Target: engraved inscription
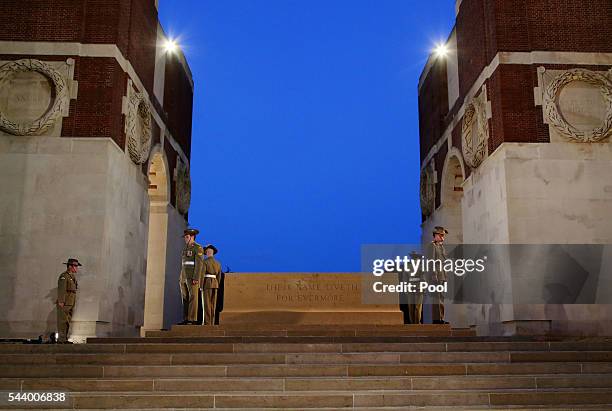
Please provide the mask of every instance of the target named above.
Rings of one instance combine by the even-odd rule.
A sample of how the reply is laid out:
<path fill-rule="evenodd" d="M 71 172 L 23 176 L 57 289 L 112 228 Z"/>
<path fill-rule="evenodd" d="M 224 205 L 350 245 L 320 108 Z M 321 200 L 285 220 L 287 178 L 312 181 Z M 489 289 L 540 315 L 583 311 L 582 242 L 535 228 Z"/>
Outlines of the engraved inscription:
<path fill-rule="evenodd" d="M 606 104 L 602 94 L 597 86 L 583 81 L 575 81 L 568 84 L 560 91 L 559 96 L 558 105 L 563 118 L 571 125 L 577 129 L 583 131 L 587 131 L 599 126 L 603 123 L 606 115 Z"/>
<path fill-rule="evenodd" d="M 571 141 L 585 143 L 605 141 L 612 133 L 612 82 L 605 74 L 579 68 L 562 71 L 550 71 L 554 76 L 549 82 L 544 68 L 539 68 L 540 78 L 539 82 L 544 88 L 542 95 L 544 122 L 554 127 L 555 132 Z"/>
<path fill-rule="evenodd" d="M 64 75 L 49 63 L 34 59 L 20 59 L 5 63 L 0 68 L 0 129 L 7 133 L 14 135 L 40 135 L 51 129 L 60 118 L 68 115 L 68 106 L 70 99 L 68 82 Z"/>
<path fill-rule="evenodd" d="M 310 282 L 297 280 L 292 282 L 270 282 L 266 284 L 265 292 L 268 298 L 271 297 L 276 301 L 280 303 L 289 304 L 294 303 L 301 306 L 305 303 L 343 303 L 355 295 L 359 295 L 360 289 L 357 283 L 345 283 L 336 281 L 332 282 Z"/>
<path fill-rule="evenodd" d="M 13 120 L 19 122 L 31 122 L 43 116 L 49 109 L 53 102 L 52 95 L 52 84 L 47 77 L 37 72 L 17 72 L 6 81 L 6 87 L 0 88 L 0 111 Z"/>

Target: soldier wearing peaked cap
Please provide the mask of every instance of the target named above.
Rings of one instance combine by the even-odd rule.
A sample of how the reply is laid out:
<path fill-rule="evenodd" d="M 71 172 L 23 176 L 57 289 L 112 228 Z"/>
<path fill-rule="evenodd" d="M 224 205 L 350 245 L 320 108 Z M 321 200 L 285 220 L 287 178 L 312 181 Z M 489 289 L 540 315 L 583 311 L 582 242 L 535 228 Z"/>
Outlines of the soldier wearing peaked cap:
<path fill-rule="evenodd" d="M 57 299 L 56 303 L 57 309 L 57 319 L 58 343 L 68 343 L 68 339 L 71 321 L 73 314 L 76 301 L 76 295 L 78 287 L 76 276 L 78 269 L 82 265 L 76 258 L 69 258 L 65 264 L 67 269 L 59 275 L 57 293 Z"/>
<path fill-rule="evenodd" d="M 441 226 L 435 226 L 433 232 L 433 240 L 430 244 L 429 251 L 429 258 L 442 261 L 442 264 L 434 264 L 434 269 L 432 275 L 432 282 L 436 284 L 442 284 L 448 280 L 447 274 L 444 270 L 444 262 L 447 258 L 444 246 L 444 239 L 446 234 L 448 234 L 448 230 Z M 433 293 L 432 316 L 432 322 L 435 324 L 445 324 L 449 323 L 444 320 L 445 311 L 444 302 L 444 293 Z"/>
<path fill-rule="evenodd" d="M 179 279 L 181 295 L 182 296 L 184 312 L 184 321 L 180 324 L 196 324 L 198 319 L 199 292 L 202 282 L 202 275 L 204 250 L 201 245 L 195 242 L 195 238 L 200 232 L 196 229 L 191 228 L 184 230 L 183 238 L 185 242 L 185 246 L 182 253 L 181 270 Z"/>
<path fill-rule="evenodd" d="M 205 308 L 204 306 L 205 314 L 204 324 L 209 325 L 214 325 L 215 319 L 217 300 L 217 296 L 219 287 L 221 272 L 221 264 L 216 260 L 214 256 L 218 251 L 214 245 L 210 244 L 203 248 L 206 256 L 204 263 L 204 286 Z"/>

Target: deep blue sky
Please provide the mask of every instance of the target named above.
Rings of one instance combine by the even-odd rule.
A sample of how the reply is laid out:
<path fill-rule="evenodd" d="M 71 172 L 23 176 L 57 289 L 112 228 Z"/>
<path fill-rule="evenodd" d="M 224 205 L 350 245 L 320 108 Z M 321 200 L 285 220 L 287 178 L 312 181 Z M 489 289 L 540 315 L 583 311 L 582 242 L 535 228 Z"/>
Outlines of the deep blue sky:
<path fill-rule="evenodd" d="M 159 0 L 159 14 L 167 34 L 179 37 L 195 81 L 193 125 L 191 225 L 202 230 L 198 242 L 217 244 L 220 260 L 234 271 L 359 271 L 361 244 L 420 242 L 420 219 L 418 189 L 419 167 L 417 90 L 418 77 L 435 42 L 446 39 L 453 25 L 455 0 L 419 1 L 415 0 Z"/>

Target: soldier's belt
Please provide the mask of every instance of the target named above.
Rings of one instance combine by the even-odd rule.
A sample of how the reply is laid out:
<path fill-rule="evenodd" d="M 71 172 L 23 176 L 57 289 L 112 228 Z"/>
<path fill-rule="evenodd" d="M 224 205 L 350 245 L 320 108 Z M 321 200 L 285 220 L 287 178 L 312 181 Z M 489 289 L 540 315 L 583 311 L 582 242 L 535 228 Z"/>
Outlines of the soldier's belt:
<path fill-rule="evenodd" d="M 186 261 L 182 263 L 185 265 L 195 265 L 195 262 L 193 261 Z"/>
<path fill-rule="evenodd" d="M 215 275 L 207 274 L 203 277 L 210 278 L 216 278 L 216 277 Z"/>
<path fill-rule="evenodd" d="M 76 295 L 76 291 L 74 290 L 66 290 L 67 293 L 75 293 Z"/>

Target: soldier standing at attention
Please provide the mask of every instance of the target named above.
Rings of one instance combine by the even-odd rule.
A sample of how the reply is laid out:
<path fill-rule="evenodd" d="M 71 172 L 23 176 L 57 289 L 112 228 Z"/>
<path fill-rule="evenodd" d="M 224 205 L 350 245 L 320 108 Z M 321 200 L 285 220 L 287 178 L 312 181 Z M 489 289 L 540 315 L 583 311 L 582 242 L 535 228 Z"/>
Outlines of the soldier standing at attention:
<path fill-rule="evenodd" d="M 82 266 L 76 258 L 69 258 L 65 264 L 67 267 L 66 271 L 60 274 L 58 281 L 57 300 L 57 315 L 58 343 L 71 343 L 67 341 L 69 333 L 70 324 L 73 314 L 74 308 L 76 301 L 76 295 L 78 286 L 75 274 L 78 272 L 78 267 Z"/>
<path fill-rule="evenodd" d="M 209 325 L 214 325 L 215 319 L 215 314 L 219 284 L 221 272 L 221 264 L 216 260 L 214 256 L 218 251 L 214 245 L 210 244 L 205 247 L 204 251 L 206 256 L 204 263 L 204 280 L 205 314 L 204 324 Z"/>
<path fill-rule="evenodd" d="M 441 260 L 435 264 L 432 277 L 432 282 L 436 284 L 443 284 L 447 279 L 447 274 L 444 270 L 444 263 L 446 259 L 446 253 L 443 245 L 445 236 L 448 232 L 444 227 L 436 226 L 433 231 L 433 240 L 430 245 L 430 258 L 436 260 Z M 440 292 L 433 293 L 432 316 L 432 322 L 435 324 L 449 324 L 444 319 L 445 310 L 444 307 L 444 294 Z"/>
<path fill-rule="evenodd" d="M 199 234 L 199 230 L 191 228 L 184 230 L 184 236 L 185 246 L 182 255 L 181 271 L 179 279 L 180 287 L 184 310 L 184 321 L 180 324 L 197 324 L 198 316 L 199 288 L 200 290 L 202 280 L 203 258 L 204 251 L 201 245 L 195 242 L 196 235 Z"/>

